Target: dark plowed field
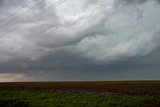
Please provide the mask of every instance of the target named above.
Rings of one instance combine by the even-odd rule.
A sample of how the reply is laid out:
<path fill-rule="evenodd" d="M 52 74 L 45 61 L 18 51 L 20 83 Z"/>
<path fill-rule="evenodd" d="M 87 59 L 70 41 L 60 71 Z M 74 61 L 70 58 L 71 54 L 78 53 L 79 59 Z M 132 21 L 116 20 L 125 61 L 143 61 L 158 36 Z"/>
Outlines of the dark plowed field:
<path fill-rule="evenodd" d="M 117 94 L 136 95 L 160 95 L 160 81 L 103 81 L 100 82 L 20 82 L 4 83 L 0 83 L 0 90 L 15 90 L 19 91 L 24 90 L 43 91 L 64 92 L 71 93 L 82 93 L 95 94 Z"/>

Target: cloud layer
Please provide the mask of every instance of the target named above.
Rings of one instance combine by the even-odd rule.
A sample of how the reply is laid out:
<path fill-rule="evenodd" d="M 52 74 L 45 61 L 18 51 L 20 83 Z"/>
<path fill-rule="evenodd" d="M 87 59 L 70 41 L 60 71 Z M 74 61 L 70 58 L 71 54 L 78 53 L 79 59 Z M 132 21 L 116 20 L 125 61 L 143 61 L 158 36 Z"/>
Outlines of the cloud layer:
<path fill-rule="evenodd" d="M 31 8 L 42 1 L 40 0 L 34 0 L 27 6 L 3 22 L 6 17 L 24 6 L 25 4 L 30 2 L 29 0 L 19 1 L 20 0 L 4 1 L 0 0 L 0 11 L 2 11 L 0 15 L 0 34 L 0 72 L 4 74 L 23 75 L 31 80 L 96 80 L 119 79 L 160 79 L 156 76 L 160 74 L 158 71 L 160 69 L 158 65 L 160 61 L 159 59 L 160 37 L 160 9 L 159 0 L 106 0 L 79 0 L 71 1 L 67 0 L 63 3 L 39 17 L 29 21 L 30 19 L 39 15 L 39 13 L 58 2 L 57 0 L 46 0 L 36 7 Z M 24 12 L 27 12 L 23 15 L 20 15 Z M 148 70 L 146 66 L 151 67 Z M 153 73 L 152 77 L 148 76 Z"/>

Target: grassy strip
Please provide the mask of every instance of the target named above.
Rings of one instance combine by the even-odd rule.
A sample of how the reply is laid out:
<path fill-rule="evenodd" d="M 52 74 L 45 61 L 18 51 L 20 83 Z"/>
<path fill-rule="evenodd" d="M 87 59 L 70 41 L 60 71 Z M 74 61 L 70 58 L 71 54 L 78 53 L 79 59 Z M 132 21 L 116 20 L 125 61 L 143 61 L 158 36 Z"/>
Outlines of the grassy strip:
<path fill-rule="evenodd" d="M 113 95 L 107 95 L 89 94 L 70 94 L 64 93 L 46 92 L 42 92 L 24 91 L 0 91 L 0 107 L 160 107 L 160 96 L 131 96 Z"/>

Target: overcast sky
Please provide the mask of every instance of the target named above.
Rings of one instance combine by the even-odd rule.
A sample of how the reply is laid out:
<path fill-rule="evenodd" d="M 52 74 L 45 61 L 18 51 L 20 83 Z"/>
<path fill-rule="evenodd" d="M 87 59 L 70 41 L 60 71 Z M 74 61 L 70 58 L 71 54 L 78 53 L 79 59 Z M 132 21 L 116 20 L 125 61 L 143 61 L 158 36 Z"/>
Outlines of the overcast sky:
<path fill-rule="evenodd" d="M 58 0 L 0 0 L 0 81 L 49 81 L 56 80 L 54 81 L 89 80 L 141 80 L 154 79 L 152 80 L 160 79 L 160 0 Z"/>

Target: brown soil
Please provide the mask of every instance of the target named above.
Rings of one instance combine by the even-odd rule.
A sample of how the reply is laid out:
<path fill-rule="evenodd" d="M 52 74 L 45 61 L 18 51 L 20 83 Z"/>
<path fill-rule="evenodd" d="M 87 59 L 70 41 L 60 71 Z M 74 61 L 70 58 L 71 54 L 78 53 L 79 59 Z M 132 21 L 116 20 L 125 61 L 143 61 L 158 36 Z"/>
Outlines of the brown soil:
<path fill-rule="evenodd" d="M 138 95 L 160 95 L 160 81 L 103 81 L 99 82 L 97 81 L 93 82 L 94 81 L 90 82 L 16 82 L 4 83 L 0 83 L 0 90 L 15 90 L 19 91 L 23 90 L 42 91 L 49 91 L 58 92 L 77 93 L 86 93 L 105 94 L 113 94 Z"/>

